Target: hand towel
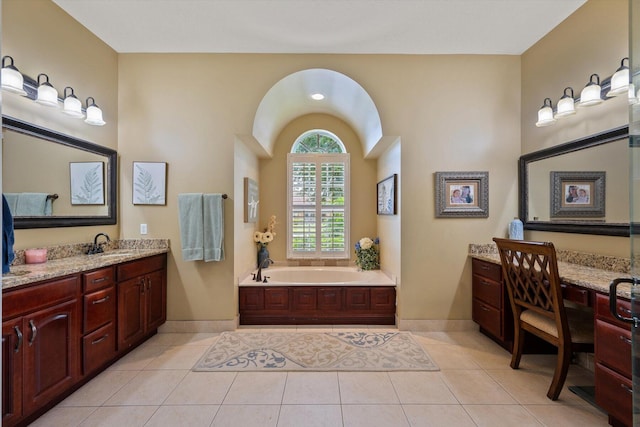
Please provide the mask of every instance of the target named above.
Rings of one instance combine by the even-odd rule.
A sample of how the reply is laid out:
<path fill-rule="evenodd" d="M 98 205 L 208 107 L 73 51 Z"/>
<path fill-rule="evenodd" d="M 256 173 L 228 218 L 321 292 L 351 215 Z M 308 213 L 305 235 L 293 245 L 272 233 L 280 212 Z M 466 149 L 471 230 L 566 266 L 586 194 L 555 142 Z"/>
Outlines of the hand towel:
<path fill-rule="evenodd" d="M 45 211 L 48 193 L 19 193 L 15 216 L 45 216 Z"/>
<path fill-rule="evenodd" d="M 224 239 L 224 211 L 222 194 L 204 194 L 203 199 L 204 225 L 204 262 L 224 260 L 224 251 L 223 247 Z"/>
<path fill-rule="evenodd" d="M 10 272 L 10 265 L 13 261 L 15 256 L 13 248 L 14 242 L 14 232 L 12 215 L 7 200 L 3 194 L 2 198 L 3 202 L 2 219 L 3 228 L 2 251 L 2 274 L 6 274 Z"/>
<path fill-rule="evenodd" d="M 203 212 L 203 193 L 185 193 L 178 196 L 179 221 L 182 249 L 182 256 L 185 261 L 203 260 L 204 250 L 204 244 L 203 235 L 204 231 Z"/>
<path fill-rule="evenodd" d="M 5 193 L 4 192 L 3 197 L 5 197 L 9 207 L 10 211 L 14 217 L 16 215 L 18 196 L 19 198 L 19 193 Z"/>

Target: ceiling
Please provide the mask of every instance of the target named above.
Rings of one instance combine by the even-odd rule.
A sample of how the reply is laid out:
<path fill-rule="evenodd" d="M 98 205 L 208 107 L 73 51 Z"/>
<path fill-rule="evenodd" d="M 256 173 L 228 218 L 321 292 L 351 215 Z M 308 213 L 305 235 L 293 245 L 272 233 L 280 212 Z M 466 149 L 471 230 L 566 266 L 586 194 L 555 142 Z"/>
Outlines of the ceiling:
<path fill-rule="evenodd" d="M 586 0 L 87 0 L 52 0 L 60 7 L 119 53 L 153 52 L 158 53 L 333 53 L 356 54 L 505 54 L 520 55 L 584 3 Z"/>

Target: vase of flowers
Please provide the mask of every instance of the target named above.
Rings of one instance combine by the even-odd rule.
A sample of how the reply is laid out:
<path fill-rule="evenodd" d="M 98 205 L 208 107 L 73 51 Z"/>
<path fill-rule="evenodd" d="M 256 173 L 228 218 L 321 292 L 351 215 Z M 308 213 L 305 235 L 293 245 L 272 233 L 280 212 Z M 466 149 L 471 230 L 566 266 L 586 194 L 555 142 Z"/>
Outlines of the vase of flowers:
<path fill-rule="evenodd" d="M 258 245 L 257 260 L 257 264 L 258 268 L 268 268 L 268 262 L 264 261 L 269 258 L 269 253 L 267 249 L 267 245 L 274 239 L 275 235 L 274 229 L 276 224 L 276 215 L 271 215 L 268 225 L 263 231 L 265 232 L 255 231 L 253 241 Z"/>
<path fill-rule="evenodd" d="M 361 270 L 374 270 L 380 268 L 379 259 L 379 238 L 372 239 L 368 237 L 363 237 L 355 244 L 356 264 Z"/>

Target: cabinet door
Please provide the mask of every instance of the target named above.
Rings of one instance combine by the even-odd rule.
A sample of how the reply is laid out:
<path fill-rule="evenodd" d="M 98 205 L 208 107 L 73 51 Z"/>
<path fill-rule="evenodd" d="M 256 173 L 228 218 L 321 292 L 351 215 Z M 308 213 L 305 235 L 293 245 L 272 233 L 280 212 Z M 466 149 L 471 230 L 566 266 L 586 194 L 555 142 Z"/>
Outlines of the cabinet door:
<path fill-rule="evenodd" d="M 79 321 L 79 300 L 74 300 L 35 312 L 23 318 L 25 356 L 24 361 L 24 399 L 23 403 L 24 413 L 27 414 L 40 407 L 61 394 L 75 383 L 80 376 L 79 361 L 80 328 Z"/>
<path fill-rule="evenodd" d="M 267 310 L 288 310 L 289 308 L 288 287 L 281 287 L 279 288 L 265 288 L 264 294 L 265 308 Z"/>
<path fill-rule="evenodd" d="M 292 307 L 293 311 L 303 311 L 316 310 L 317 302 L 317 298 L 316 289 L 311 287 L 301 287 L 299 288 L 294 288 L 292 292 Z"/>
<path fill-rule="evenodd" d="M 144 326 L 145 313 L 144 306 L 144 296 L 143 292 L 146 285 L 144 277 L 138 277 L 122 282 L 118 284 L 118 351 L 123 350 L 131 346 L 144 336 L 145 331 Z"/>
<path fill-rule="evenodd" d="M 370 310 L 370 292 L 369 288 L 349 287 L 345 289 L 346 308 L 349 310 Z"/>
<path fill-rule="evenodd" d="M 150 274 L 145 277 L 145 291 L 144 289 L 147 316 L 146 319 L 145 332 L 156 329 L 166 321 L 166 292 L 165 271 L 157 271 Z"/>
<path fill-rule="evenodd" d="M 252 310 L 264 310 L 264 288 L 244 287 L 239 287 L 239 310 L 240 312 Z"/>
<path fill-rule="evenodd" d="M 377 311 L 391 312 L 395 313 L 395 301 L 396 303 L 395 289 L 391 288 L 376 287 L 372 287 L 370 291 L 371 293 L 371 309 Z"/>
<path fill-rule="evenodd" d="M 319 288 L 317 292 L 318 305 L 318 309 L 322 311 L 338 311 L 342 310 L 342 288 L 338 286 L 332 286 L 334 287 Z"/>
<path fill-rule="evenodd" d="M 3 322 L 2 333 L 2 425 L 7 426 L 13 425 L 22 416 L 22 394 L 23 390 L 22 386 L 23 370 L 23 344 L 24 332 L 22 329 L 22 318 L 12 320 Z"/>

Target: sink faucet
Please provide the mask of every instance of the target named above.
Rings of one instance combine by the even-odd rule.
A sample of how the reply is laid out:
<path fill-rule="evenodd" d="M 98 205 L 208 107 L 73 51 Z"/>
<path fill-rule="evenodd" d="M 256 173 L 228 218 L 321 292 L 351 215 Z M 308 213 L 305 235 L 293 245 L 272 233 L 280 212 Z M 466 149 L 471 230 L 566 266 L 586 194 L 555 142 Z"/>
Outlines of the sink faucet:
<path fill-rule="evenodd" d="M 263 268 L 265 267 L 265 263 L 269 264 L 273 264 L 275 262 L 269 258 L 265 258 L 262 262 L 258 267 L 258 270 L 256 274 L 255 279 L 256 282 L 260 282 L 263 280 L 262 277 L 261 273 Z"/>
<path fill-rule="evenodd" d="M 94 237 L 94 241 L 93 244 L 88 251 L 87 254 L 96 254 L 104 252 L 103 245 L 110 242 L 110 240 L 109 236 L 105 233 L 99 233 Z M 105 237 L 106 241 L 99 244 L 98 245 L 98 240 L 101 236 Z"/>

